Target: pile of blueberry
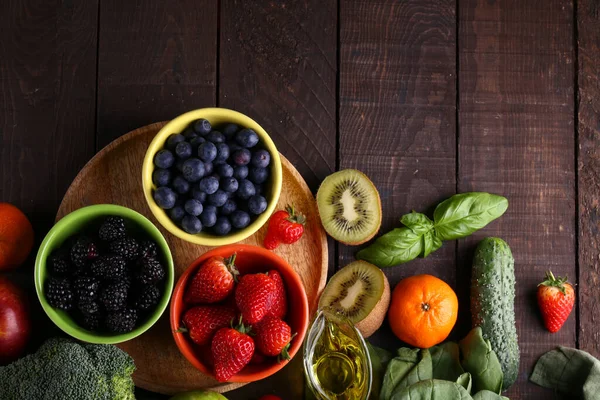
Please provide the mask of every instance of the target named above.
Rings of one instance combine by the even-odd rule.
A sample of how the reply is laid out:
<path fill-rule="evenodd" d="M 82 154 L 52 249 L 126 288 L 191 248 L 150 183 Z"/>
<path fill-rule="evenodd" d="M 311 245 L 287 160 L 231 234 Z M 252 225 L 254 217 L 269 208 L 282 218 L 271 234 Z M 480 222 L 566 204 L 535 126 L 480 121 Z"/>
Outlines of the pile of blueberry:
<path fill-rule="evenodd" d="M 264 195 L 268 182 L 271 154 L 260 145 L 258 136 L 254 130 L 240 127 L 232 123 L 226 124 L 219 128 L 215 128 L 205 119 L 200 119 L 193 122 L 180 134 L 173 134 L 167 140 L 164 148 L 156 153 L 154 160 L 155 169 L 152 176 L 156 189 L 153 194 L 156 204 L 167 212 L 172 221 L 177 224 L 186 232 L 194 234 L 204 231 L 221 236 L 226 235 L 233 229 L 242 229 L 248 226 L 255 217 L 263 213 L 267 207 L 267 201 Z"/>

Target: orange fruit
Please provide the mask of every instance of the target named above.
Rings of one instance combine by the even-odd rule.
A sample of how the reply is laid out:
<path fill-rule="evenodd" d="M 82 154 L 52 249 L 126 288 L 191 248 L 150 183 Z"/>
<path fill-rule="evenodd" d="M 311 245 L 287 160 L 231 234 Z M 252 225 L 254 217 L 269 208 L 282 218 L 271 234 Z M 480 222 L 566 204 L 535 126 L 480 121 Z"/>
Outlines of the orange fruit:
<path fill-rule="evenodd" d="M 25 215 L 16 207 L 8 203 L 0 203 L 0 271 L 14 268 L 25 262 L 33 246 L 34 240 L 34 233 L 31 224 Z"/>
<path fill-rule="evenodd" d="M 393 290 L 391 302 L 388 313 L 388 320 L 392 330 L 399 339 L 415 347 L 428 348 L 440 343 L 445 340 L 456 323 L 458 310 L 458 300 L 456 294 L 449 285 L 440 279 L 433 276 L 424 274 L 406 278 L 399 282 Z"/>

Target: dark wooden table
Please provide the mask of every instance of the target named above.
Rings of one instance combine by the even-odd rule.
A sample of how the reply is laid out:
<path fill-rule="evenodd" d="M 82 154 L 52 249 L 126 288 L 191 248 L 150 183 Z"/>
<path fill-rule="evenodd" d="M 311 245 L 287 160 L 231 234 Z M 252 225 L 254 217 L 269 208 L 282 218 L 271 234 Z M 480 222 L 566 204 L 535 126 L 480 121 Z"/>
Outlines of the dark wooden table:
<path fill-rule="evenodd" d="M 527 382 L 537 356 L 557 345 L 575 346 L 600 356 L 599 306 L 600 287 L 600 123 L 599 81 L 600 3 L 596 0 L 338 0 L 270 1 L 198 0 L 158 1 L 101 0 L 27 1 L 5 0 L 0 5 L 0 199 L 21 207 L 34 223 L 39 243 L 53 222 L 60 201 L 72 179 L 92 155 L 114 139 L 142 125 L 171 118 L 187 110 L 215 105 L 240 110 L 261 123 L 315 191 L 323 177 L 340 168 L 359 168 L 369 175 L 381 191 L 384 215 L 383 232 L 399 225 L 398 216 L 411 210 L 428 210 L 437 202 L 459 191 L 488 191 L 505 195 L 511 203 L 508 212 L 497 222 L 467 240 L 448 244 L 428 258 L 386 270 L 392 284 L 413 273 L 432 273 L 451 283 L 460 297 L 461 315 L 452 337 L 459 338 L 469 330 L 468 289 L 472 247 L 482 236 L 497 235 L 509 241 L 516 259 L 517 290 L 516 311 L 522 363 L 518 381 L 506 394 L 512 399 L 554 398 L 552 393 Z M 550 334 L 544 330 L 535 305 L 535 286 L 548 268 L 577 282 L 578 305 L 560 333 Z M 280 375 L 229 393 L 231 399 L 251 399 L 272 391 L 289 400 L 302 391 Z M 34 308 L 36 334 L 32 349 L 48 335 L 58 333 L 38 306 Z M 332 269 L 351 262 L 356 249 L 330 242 Z M 32 292 L 33 255 L 28 264 L 12 276 Z M 386 326 L 373 339 L 389 349 L 399 346 Z M 164 398 L 139 390 L 139 399 Z"/>

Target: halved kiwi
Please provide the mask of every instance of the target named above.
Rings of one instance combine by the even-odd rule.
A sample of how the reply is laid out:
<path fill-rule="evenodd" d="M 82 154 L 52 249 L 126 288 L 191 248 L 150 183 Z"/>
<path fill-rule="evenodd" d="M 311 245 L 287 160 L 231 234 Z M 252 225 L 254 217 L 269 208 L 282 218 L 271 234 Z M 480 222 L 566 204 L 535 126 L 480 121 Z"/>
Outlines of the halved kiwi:
<path fill-rule="evenodd" d="M 371 239 L 379 230 L 382 217 L 381 204 L 379 194 L 375 186 L 367 176 L 358 170 L 346 169 L 332 174 L 323 181 L 317 193 L 317 204 L 322 223 L 327 233 L 340 242 L 351 245 L 361 244 Z"/>
<path fill-rule="evenodd" d="M 341 269 L 329 280 L 319 300 L 319 308 L 329 307 L 347 317 L 357 327 L 364 337 L 370 337 L 382 324 L 388 309 L 390 301 L 390 289 L 388 280 L 381 269 L 365 261 L 355 261 Z"/>

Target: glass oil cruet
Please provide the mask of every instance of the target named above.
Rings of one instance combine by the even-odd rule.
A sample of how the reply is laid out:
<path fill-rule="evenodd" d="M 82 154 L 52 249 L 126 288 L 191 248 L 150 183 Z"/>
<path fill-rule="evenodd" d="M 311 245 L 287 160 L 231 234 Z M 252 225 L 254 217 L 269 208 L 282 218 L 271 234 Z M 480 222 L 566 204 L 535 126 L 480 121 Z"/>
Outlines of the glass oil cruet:
<path fill-rule="evenodd" d="M 319 400 L 366 400 L 370 393 L 372 382 L 372 373 L 370 356 L 365 341 L 360 333 L 348 319 L 330 308 L 319 310 L 309 330 L 304 344 L 303 353 L 304 370 L 308 385 L 315 396 Z"/>

